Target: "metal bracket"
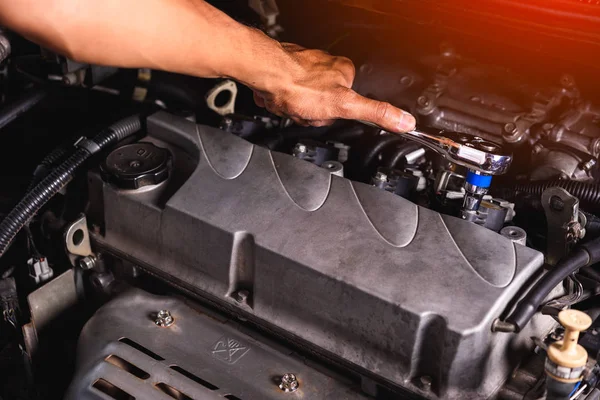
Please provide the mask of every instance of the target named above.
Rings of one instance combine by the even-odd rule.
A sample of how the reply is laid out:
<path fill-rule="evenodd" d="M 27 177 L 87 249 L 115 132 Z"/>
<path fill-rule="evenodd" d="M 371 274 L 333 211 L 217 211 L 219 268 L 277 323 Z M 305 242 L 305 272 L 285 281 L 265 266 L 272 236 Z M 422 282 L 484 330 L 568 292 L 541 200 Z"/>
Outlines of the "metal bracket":
<path fill-rule="evenodd" d="M 70 269 L 50 282 L 31 293 L 27 298 L 30 310 L 31 318 L 31 322 L 22 327 L 26 350 L 30 357 L 34 356 L 37 349 L 39 334 L 56 319 L 63 315 L 75 306 L 83 296 L 81 289 L 82 282 L 79 276 L 74 269 Z"/>
<path fill-rule="evenodd" d="M 79 258 L 93 255 L 90 242 L 86 216 L 83 214 L 67 228 L 65 232 L 64 237 L 66 248 L 70 261 L 73 266 L 76 266 L 76 263 Z"/>
<path fill-rule="evenodd" d="M 541 200 L 545 212 L 547 223 L 547 243 L 546 262 L 551 265 L 556 265 L 561 258 L 566 255 L 573 245 L 577 241 L 585 236 L 585 216 L 579 212 L 579 200 L 564 189 L 559 187 L 552 187 L 547 189 L 542 193 Z"/>
<path fill-rule="evenodd" d="M 206 97 L 206 101 L 209 108 L 214 111 L 223 116 L 235 113 L 235 103 L 238 91 L 237 85 L 234 81 L 230 80 L 226 80 L 221 82 L 214 87 L 207 93 Z M 224 92 L 229 92 L 229 100 L 223 105 L 219 107 L 216 103 L 217 97 Z"/>

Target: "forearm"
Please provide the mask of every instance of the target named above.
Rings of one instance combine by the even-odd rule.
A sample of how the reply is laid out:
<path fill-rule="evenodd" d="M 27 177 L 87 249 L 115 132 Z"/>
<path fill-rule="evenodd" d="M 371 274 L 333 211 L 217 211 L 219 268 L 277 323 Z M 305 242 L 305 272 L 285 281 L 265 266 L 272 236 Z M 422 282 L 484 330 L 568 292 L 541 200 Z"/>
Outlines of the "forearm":
<path fill-rule="evenodd" d="M 290 63 L 280 45 L 260 32 L 240 24 L 202 0 L 104 0 L 100 1 L 82 0 L 0 0 L 0 19 L 3 24 L 42 44 L 79 61 L 96 64 L 135 68 L 145 67 L 204 77 L 231 77 L 259 89 L 268 86 L 268 81 L 280 78 L 276 75 Z"/>
<path fill-rule="evenodd" d="M 388 104 L 364 98 L 351 89 L 355 74 L 354 66 L 349 59 L 330 55 L 318 50 L 308 50 L 292 44 L 282 45 L 258 31 L 238 23 L 202 0 L 0 0 L 0 23 L 39 43 L 77 60 L 94 64 L 134 68 L 151 68 L 203 77 L 230 77 L 254 89 L 256 103 L 277 115 L 291 118 L 298 124 L 318 126 L 327 125 L 340 118 L 361 120 L 373 123 L 395 133 L 414 129 L 415 119 L 403 111 Z"/>

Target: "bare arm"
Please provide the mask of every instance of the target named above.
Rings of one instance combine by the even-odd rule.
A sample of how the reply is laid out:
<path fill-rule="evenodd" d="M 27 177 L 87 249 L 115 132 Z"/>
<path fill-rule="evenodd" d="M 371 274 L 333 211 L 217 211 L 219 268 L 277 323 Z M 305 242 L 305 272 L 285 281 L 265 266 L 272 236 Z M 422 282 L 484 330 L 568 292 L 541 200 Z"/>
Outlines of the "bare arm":
<path fill-rule="evenodd" d="M 259 31 L 238 23 L 202 0 L 0 0 L 0 23 L 43 45 L 76 60 L 96 64 L 135 68 L 145 67 L 203 77 L 230 77 L 254 89 L 256 103 L 279 115 L 288 116 L 301 124 L 318 126 L 328 124 L 339 118 L 363 120 L 374 123 L 394 132 L 406 131 L 414 128 L 414 117 L 388 104 L 363 98 L 350 89 L 355 76 L 354 67 L 349 59 L 274 41 Z"/>

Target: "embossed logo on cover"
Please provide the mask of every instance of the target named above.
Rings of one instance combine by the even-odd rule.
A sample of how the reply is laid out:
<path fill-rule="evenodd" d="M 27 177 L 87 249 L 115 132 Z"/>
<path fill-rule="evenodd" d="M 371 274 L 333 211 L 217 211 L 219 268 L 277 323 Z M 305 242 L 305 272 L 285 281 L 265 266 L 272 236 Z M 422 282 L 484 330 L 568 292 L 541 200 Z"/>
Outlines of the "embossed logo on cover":
<path fill-rule="evenodd" d="M 235 338 L 231 337 L 223 336 L 214 344 L 212 348 L 212 352 L 213 356 L 229 364 L 234 364 L 250 351 L 250 347 L 246 344 Z"/>

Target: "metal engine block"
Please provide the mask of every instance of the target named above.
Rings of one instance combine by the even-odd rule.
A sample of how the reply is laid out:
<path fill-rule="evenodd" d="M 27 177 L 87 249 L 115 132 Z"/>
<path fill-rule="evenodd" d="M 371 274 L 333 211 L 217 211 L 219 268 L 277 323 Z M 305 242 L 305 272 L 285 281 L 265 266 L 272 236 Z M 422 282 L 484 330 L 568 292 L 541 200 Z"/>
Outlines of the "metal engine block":
<path fill-rule="evenodd" d="M 491 322 L 505 312 L 526 282 L 533 278 L 543 262 L 542 254 L 505 238 L 485 228 L 417 206 L 401 197 L 341 178 L 307 162 L 260 148 L 232 135 L 161 112 L 148 118 L 148 141 L 173 153 L 171 176 L 165 182 L 135 190 L 119 188 L 104 181 L 98 172 L 90 172 L 90 221 L 99 227 L 91 236 L 96 247 L 135 264 L 175 286 L 202 297 L 260 325 L 297 344 L 388 385 L 403 387 L 429 398 L 460 399 L 491 397 L 499 388 L 519 361 L 507 356 L 513 350 L 529 346 L 529 337 L 545 333 L 554 322 L 548 317 L 540 317 L 518 336 L 491 332 Z M 431 378 L 431 389 L 427 392 L 416 384 L 423 375 Z"/>

